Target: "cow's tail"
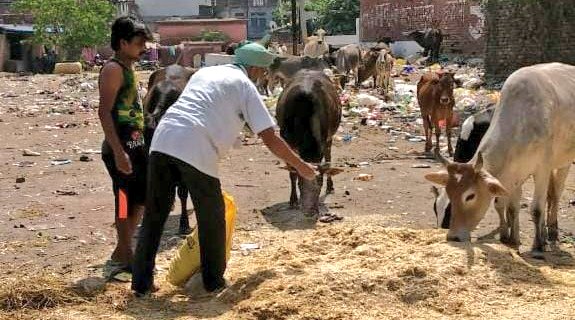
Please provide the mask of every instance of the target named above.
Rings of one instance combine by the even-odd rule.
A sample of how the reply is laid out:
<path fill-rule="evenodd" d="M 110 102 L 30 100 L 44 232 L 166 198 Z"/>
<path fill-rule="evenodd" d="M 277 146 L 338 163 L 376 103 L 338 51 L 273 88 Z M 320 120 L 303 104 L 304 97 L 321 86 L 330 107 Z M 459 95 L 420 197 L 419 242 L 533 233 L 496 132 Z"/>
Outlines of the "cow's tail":
<path fill-rule="evenodd" d="M 293 96 L 286 103 L 286 112 L 284 116 L 284 125 L 281 131 L 282 136 L 292 147 L 296 148 L 299 154 L 305 161 L 312 162 L 317 162 L 321 161 L 322 150 L 321 141 L 322 134 L 320 110 L 316 110 L 321 104 L 317 102 L 318 97 L 311 92 L 301 92 Z"/>

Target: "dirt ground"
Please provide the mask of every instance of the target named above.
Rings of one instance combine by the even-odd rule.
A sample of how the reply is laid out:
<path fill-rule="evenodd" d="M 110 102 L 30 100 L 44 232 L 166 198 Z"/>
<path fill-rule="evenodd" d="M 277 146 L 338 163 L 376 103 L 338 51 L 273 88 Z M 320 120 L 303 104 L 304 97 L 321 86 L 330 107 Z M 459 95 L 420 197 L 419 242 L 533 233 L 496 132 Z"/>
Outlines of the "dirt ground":
<path fill-rule="evenodd" d="M 224 189 L 234 196 L 239 210 L 233 251 L 227 274 L 233 285 L 223 296 L 209 301 L 193 301 L 182 291 L 168 285 L 162 276 L 182 239 L 176 235 L 179 209 L 172 213 L 166 227 L 158 265 L 160 292 L 151 298 L 136 301 L 129 293 L 127 284 L 108 284 L 102 294 L 79 301 L 68 302 L 40 311 L 24 308 L 8 309 L 0 300 L 0 318 L 49 319 L 377 319 L 481 318 L 522 319 L 544 317 L 548 319 L 575 319 L 575 247 L 575 208 L 569 204 L 575 197 L 575 180 L 571 172 L 561 203 L 559 219 L 562 241 L 560 248 L 548 253 L 545 261 L 532 260 L 527 254 L 533 238 L 533 226 L 526 208 L 521 213 L 521 236 L 523 244 L 518 253 L 494 241 L 460 245 L 448 244 L 442 231 L 434 230 L 436 223 L 432 208 L 433 196 L 423 174 L 441 168 L 435 161 L 419 158 L 424 142 L 409 142 L 378 128 L 359 125 L 359 118 L 346 118 L 342 131 L 357 129 L 351 142 L 335 141 L 334 163 L 346 171 L 334 178 L 336 192 L 325 199 L 326 209 L 344 217 L 343 221 L 328 225 L 318 225 L 297 211 L 288 210 L 289 182 L 287 171 L 279 169 L 282 164 L 255 138 L 249 137 L 241 148 L 233 150 L 221 163 L 221 176 Z M 96 73 L 74 76 L 0 74 L 0 280 L 22 291 L 50 276 L 66 286 L 80 279 L 101 279 L 102 265 L 109 256 L 115 243 L 111 183 L 98 153 L 103 136 L 97 115 Z M 486 234 L 498 225 L 496 214 L 491 210 L 474 235 Z M 374 179 L 368 182 L 353 180 L 361 173 L 373 174 Z M 244 243 L 256 243 L 261 248 L 253 251 L 240 250 Z M 528 183 L 522 203 L 529 203 L 533 187 Z M 36 156 L 23 156 L 26 149 L 40 154 Z M 431 168 L 415 168 L 424 163 Z"/>

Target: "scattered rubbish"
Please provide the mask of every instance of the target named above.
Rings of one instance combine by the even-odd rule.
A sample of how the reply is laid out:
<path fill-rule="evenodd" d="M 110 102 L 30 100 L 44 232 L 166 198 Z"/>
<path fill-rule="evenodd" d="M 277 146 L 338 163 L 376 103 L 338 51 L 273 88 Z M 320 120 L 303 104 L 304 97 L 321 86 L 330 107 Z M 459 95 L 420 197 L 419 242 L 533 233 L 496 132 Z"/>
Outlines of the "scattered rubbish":
<path fill-rule="evenodd" d="M 101 154 L 101 150 L 88 149 L 86 150 L 81 151 L 81 153 L 86 154 Z"/>
<path fill-rule="evenodd" d="M 373 179 L 373 175 L 369 174 L 359 174 L 358 176 L 354 178 L 354 180 L 359 181 L 371 181 Z"/>
<path fill-rule="evenodd" d="M 350 196 L 351 192 L 350 194 L 350 191 L 346 190 L 344 193 L 345 196 Z"/>
<path fill-rule="evenodd" d="M 410 142 L 423 142 L 426 140 L 418 137 L 415 138 L 411 138 L 407 140 Z"/>
<path fill-rule="evenodd" d="M 26 181 L 25 177 L 20 177 L 16 178 L 16 183 L 24 183 Z"/>
<path fill-rule="evenodd" d="M 88 82 L 85 82 L 80 84 L 80 89 L 83 91 L 87 91 L 94 90 L 95 88 L 93 84 Z"/>
<path fill-rule="evenodd" d="M 89 162 L 93 161 L 93 159 L 87 155 L 81 155 L 79 161 L 84 162 Z"/>
<path fill-rule="evenodd" d="M 35 225 L 27 227 L 27 230 L 30 231 L 39 231 L 56 229 L 65 228 L 65 225 L 61 224 L 63 223 L 60 223 L 56 224 L 45 224 Z"/>
<path fill-rule="evenodd" d="M 358 166 L 361 167 L 365 167 L 370 166 L 370 163 L 368 162 L 362 162 L 358 163 Z"/>
<path fill-rule="evenodd" d="M 24 149 L 22 152 L 22 155 L 25 156 L 40 156 L 42 155 L 38 152 L 32 151 L 28 149 Z"/>
<path fill-rule="evenodd" d="M 431 168 L 431 165 L 425 164 L 416 164 L 411 166 L 413 168 Z"/>
<path fill-rule="evenodd" d="M 388 150 L 391 150 L 396 151 L 400 149 L 398 147 L 394 147 L 392 146 L 393 147 L 388 147 Z"/>
<path fill-rule="evenodd" d="M 343 137 L 342 141 L 345 143 L 350 143 L 352 141 L 353 137 L 351 134 L 345 134 Z"/>
<path fill-rule="evenodd" d="M 235 184 L 236 187 L 240 187 L 253 188 L 259 187 L 259 185 L 245 184 Z"/>
<path fill-rule="evenodd" d="M 78 195 L 78 192 L 74 191 L 58 190 L 57 191 L 56 189 L 55 194 L 65 196 L 71 196 Z"/>
<path fill-rule="evenodd" d="M 59 159 L 51 162 L 52 165 L 54 166 L 58 166 L 70 164 L 72 163 L 72 161 L 67 159 Z"/>
<path fill-rule="evenodd" d="M 256 243 L 243 243 L 245 244 L 240 244 L 240 250 L 254 250 L 261 249 L 260 245 Z"/>

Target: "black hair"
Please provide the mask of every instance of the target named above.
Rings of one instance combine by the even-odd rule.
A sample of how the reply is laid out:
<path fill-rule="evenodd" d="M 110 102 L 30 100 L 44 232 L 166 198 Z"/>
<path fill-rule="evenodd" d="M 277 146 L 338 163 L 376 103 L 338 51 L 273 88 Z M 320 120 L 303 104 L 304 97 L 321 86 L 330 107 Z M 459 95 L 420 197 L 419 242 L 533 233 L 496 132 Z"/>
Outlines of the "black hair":
<path fill-rule="evenodd" d="M 150 31 L 145 24 L 137 21 L 131 17 L 126 16 L 124 17 L 120 17 L 115 20 L 112 26 L 111 41 L 111 46 L 114 51 L 118 51 L 120 48 L 120 41 L 122 40 L 131 41 L 134 37 L 138 36 L 142 36 L 147 40 L 152 40 L 152 35 Z"/>

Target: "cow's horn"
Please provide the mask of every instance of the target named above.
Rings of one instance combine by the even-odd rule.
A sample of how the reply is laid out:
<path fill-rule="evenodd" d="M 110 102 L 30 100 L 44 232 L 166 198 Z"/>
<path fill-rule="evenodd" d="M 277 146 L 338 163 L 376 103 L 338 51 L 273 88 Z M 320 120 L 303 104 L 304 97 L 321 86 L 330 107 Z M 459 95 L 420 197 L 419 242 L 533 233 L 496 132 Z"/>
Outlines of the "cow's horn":
<path fill-rule="evenodd" d="M 436 156 L 439 161 L 446 167 L 450 164 L 452 163 L 449 159 L 445 158 L 441 153 L 437 153 L 437 155 Z"/>
<path fill-rule="evenodd" d="M 483 166 L 483 157 L 481 153 L 482 152 L 478 152 L 476 161 L 475 163 L 474 170 L 477 172 L 481 171 L 481 170 Z"/>

